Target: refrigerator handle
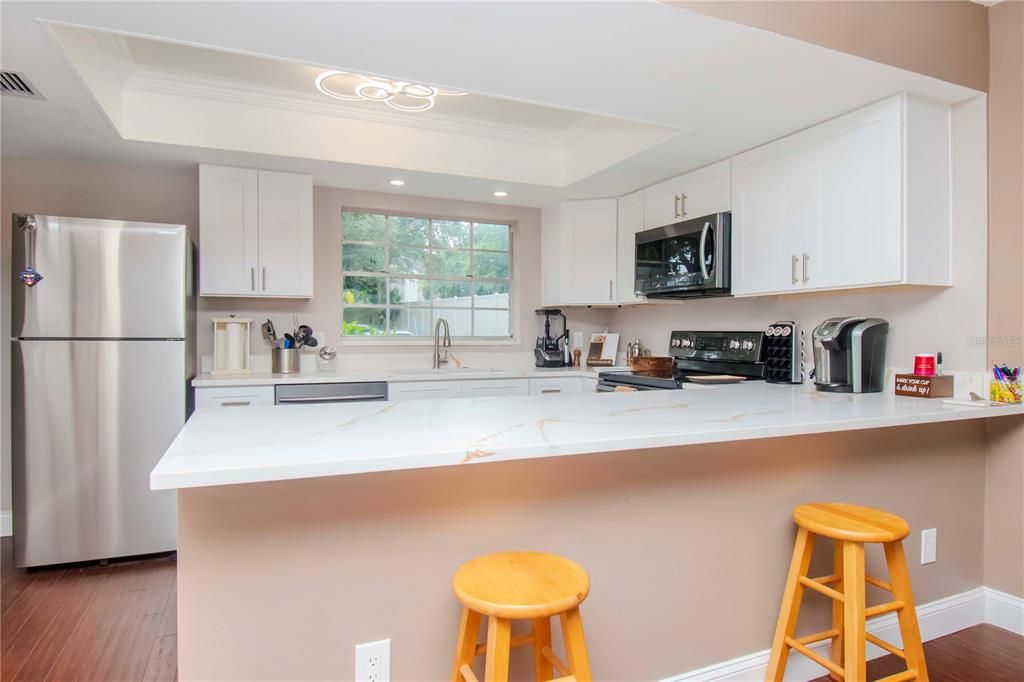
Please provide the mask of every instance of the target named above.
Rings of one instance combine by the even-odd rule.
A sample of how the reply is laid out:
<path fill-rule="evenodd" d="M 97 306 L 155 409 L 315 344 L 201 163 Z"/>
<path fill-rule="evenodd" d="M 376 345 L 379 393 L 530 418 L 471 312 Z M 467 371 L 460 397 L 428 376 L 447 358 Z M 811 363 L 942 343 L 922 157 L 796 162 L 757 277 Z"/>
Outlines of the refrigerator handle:
<path fill-rule="evenodd" d="M 20 215 L 16 217 L 20 220 L 19 228 L 25 233 L 24 246 L 24 269 L 19 272 L 17 278 L 27 287 L 32 287 L 44 278 L 35 268 L 35 256 L 37 223 L 35 217 L 31 215 Z"/>

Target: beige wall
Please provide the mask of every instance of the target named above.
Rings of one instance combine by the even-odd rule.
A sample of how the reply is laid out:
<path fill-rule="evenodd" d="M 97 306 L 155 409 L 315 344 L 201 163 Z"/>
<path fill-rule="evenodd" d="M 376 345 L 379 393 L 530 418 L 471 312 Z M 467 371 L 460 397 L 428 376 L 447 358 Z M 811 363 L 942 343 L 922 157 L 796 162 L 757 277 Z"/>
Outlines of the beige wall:
<path fill-rule="evenodd" d="M 989 358 L 993 362 L 1024 367 L 1024 275 L 1020 265 L 1024 260 L 1024 89 L 1024 2 L 1008 2 L 992 8 L 990 15 L 991 56 L 990 103 L 990 227 L 989 282 Z M 1024 597 L 1024 423 L 994 421 L 989 425 L 985 529 L 985 585 Z"/>
<path fill-rule="evenodd" d="M 690 10 L 766 30 L 983 91 L 988 91 L 989 74 L 988 21 L 986 7 L 965 0 L 915 1 L 832 1 L 764 1 L 672 2 Z"/>
<path fill-rule="evenodd" d="M 182 679 L 351 679 L 355 644 L 390 637 L 393 680 L 438 680 L 447 677 L 460 610 L 449 584 L 457 565 L 481 553 L 514 548 L 556 552 L 577 560 L 592 576 L 592 592 L 582 608 L 593 667 L 602 680 L 657 680 L 769 647 L 794 533 L 789 510 L 803 500 L 846 500 L 885 508 L 906 517 L 914 531 L 906 543 L 915 595 L 920 604 L 977 587 L 982 581 L 982 524 L 985 469 L 982 421 L 951 424 L 592 455 L 188 490 L 179 492 L 179 671 Z M 939 528 L 938 562 L 919 565 L 919 529 Z M 823 624 L 825 599 L 811 596 L 800 628 L 809 631 Z M 826 574 L 830 547 L 822 541 L 815 570 Z M 880 569 L 880 548 L 869 548 L 869 568 Z"/>

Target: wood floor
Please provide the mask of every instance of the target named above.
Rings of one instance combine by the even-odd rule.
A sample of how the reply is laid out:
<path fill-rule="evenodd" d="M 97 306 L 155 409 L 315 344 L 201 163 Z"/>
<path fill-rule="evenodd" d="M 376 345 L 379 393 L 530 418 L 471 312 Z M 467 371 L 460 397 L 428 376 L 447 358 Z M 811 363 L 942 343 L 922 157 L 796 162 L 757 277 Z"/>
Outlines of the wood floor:
<path fill-rule="evenodd" d="M 0 680 L 109 681 L 174 680 L 176 676 L 175 558 L 167 557 L 83 567 L 26 572 L 14 570 L 11 538 L 2 538 L 0 548 Z M 1024 638 L 989 625 L 976 626 L 924 644 L 931 682 L 1024 682 Z M 901 662 L 891 655 L 868 663 L 871 680 L 902 670 Z"/>
<path fill-rule="evenodd" d="M 169 557 L 60 569 L 50 569 L 27 572 L 15 570 L 13 564 L 13 545 L 9 537 L 0 540 L 0 679 L 34 681 L 101 680 L 105 681 L 176 680 L 176 632 L 175 559 Z"/>

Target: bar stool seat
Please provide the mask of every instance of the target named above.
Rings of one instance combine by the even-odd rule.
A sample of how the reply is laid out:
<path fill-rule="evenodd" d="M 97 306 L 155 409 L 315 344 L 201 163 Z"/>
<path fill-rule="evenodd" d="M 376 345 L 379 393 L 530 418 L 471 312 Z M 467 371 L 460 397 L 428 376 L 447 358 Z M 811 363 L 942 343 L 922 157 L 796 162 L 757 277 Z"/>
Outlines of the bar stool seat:
<path fill-rule="evenodd" d="M 792 511 L 798 530 L 765 678 L 767 682 L 782 682 L 790 650 L 797 651 L 828 670 L 832 679 L 842 682 L 866 682 L 866 644 L 871 643 L 902 659 L 906 665 L 906 670 L 884 678 L 878 682 L 928 682 L 928 674 L 902 541 L 910 532 L 909 524 L 900 517 L 880 510 L 850 504 L 830 503 L 800 504 Z M 806 588 L 832 599 L 832 622 L 829 630 L 798 637 L 794 636 L 802 598 Z M 820 536 L 834 541 L 834 565 L 832 574 L 814 578 L 808 575 L 815 539 Z M 902 643 L 902 649 L 866 631 L 866 619 L 890 612 L 897 613 Z M 865 573 L 865 543 L 883 544 L 889 575 L 888 582 Z M 892 594 L 892 601 L 868 607 L 866 601 L 866 585 L 872 585 Z M 831 641 L 831 655 L 827 659 L 809 647 L 813 643 Z"/>
<path fill-rule="evenodd" d="M 477 655 L 486 655 L 484 682 L 504 682 L 508 680 L 510 648 L 532 645 L 536 680 L 551 680 L 556 669 L 562 682 L 589 682 L 591 677 L 579 606 L 590 591 L 589 577 L 580 565 L 564 557 L 536 552 L 502 552 L 472 559 L 457 569 L 452 583 L 455 594 L 463 605 L 463 609 L 451 678 L 452 682 L 478 682 L 470 664 Z M 557 615 L 561 623 L 567 661 L 563 663 L 551 650 L 551 619 Z M 524 635 L 511 636 L 512 620 L 528 620 L 532 622 L 531 633 Z M 476 640 L 481 620 L 485 615 L 488 619 L 486 644 L 478 644 Z"/>

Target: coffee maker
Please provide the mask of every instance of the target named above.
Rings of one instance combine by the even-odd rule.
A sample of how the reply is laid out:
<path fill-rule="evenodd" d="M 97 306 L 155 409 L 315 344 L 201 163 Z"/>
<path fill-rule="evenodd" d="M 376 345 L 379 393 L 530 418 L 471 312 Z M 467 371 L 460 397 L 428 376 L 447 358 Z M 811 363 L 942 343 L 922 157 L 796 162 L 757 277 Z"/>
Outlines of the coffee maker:
<path fill-rule="evenodd" d="M 824 320 L 813 330 L 812 339 L 814 358 L 814 383 L 818 391 L 863 393 L 879 392 L 883 390 L 885 367 L 885 351 L 889 323 L 884 319 L 860 317 L 835 317 Z"/>
<path fill-rule="evenodd" d="M 536 314 L 544 316 L 544 334 L 537 338 L 535 350 L 535 366 L 540 367 L 556 367 L 571 366 L 571 361 L 569 343 L 569 332 L 565 315 L 558 309 L 537 309 Z M 552 318 L 561 318 L 561 326 L 562 332 L 557 336 L 552 336 Z"/>

